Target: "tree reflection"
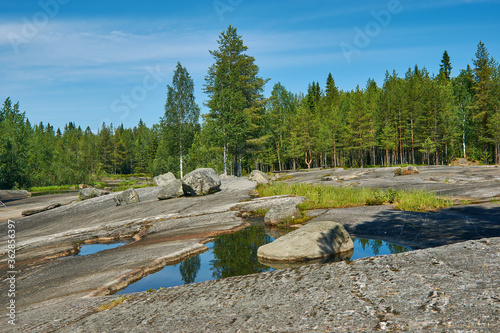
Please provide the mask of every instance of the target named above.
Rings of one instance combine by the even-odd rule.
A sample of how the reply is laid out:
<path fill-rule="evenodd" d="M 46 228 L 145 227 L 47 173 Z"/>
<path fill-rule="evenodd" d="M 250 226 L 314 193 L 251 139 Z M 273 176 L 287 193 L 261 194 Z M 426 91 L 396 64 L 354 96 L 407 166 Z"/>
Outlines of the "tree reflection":
<path fill-rule="evenodd" d="M 353 238 L 353 241 L 357 242 L 362 248 L 364 252 L 367 248 L 371 248 L 371 251 L 375 256 L 380 254 L 381 249 L 386 249 L 392 254 L 410 251 L 412 248 L 391 243 L 381 240 L 370 239 L 358 238 Z"/>
<path fill-rule="evenodd" d="M 198 272 L 200 268 L 201 264 L 200 256 L 196 255 L 183 261 L 180 265 L 179 268 L 182 279 L 185 284 L 189 284 L 194 282 L 196 278 Z"/>
<path fill-rule="evenodd" d="M 250 226 L 237 233 L 219 236 L 215 239 L 213 249 L 214 259 L 210 261 L 212 275 L 214 279 L 218 279 L 233 276 L 264 272 L 270 270 L 267 266 L 260 264 L 257 258 L 257 251 L 259 247 L 274 240 L 266 234 L 262 226 Z"/>

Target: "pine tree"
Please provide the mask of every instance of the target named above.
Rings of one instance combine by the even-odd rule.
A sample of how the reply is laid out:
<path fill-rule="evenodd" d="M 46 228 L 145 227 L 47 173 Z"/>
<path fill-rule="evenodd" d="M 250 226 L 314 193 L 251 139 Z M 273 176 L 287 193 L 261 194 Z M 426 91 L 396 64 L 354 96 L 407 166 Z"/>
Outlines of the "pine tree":
<path fill-rule="evenodd" d="M 256 107 L 263 99 L 263 88 L 266 81 L 258 76 L 259 67 L 254 64 L 254 58 L 245 54 L 247 48 L 243 43 L 242 37 L 237 34 L 237 29 L 230 25 L 227 30 L 221 33 L 218 41 L 219 49 L 210 52 L 216 62 L 209 68 L 204 89 L 210 100 L 205 104 L 210 108 L 209 119 L 216 123 L 218 130 L 216 139 L 224 148 L 224 172 L 227 173 L 227 155 L 230 148 L 232 151 L 235 164 L 234 171 L 237 176 L 239 169 L 239 156 L 251 130 L 250 123 L 250 115 L 252 108 Z"/>

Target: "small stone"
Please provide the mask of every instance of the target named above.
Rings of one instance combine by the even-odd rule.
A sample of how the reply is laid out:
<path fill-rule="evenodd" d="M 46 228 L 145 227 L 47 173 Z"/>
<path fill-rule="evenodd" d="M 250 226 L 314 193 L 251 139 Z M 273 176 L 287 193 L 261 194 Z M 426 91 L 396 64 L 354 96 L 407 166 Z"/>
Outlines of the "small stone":
<path fill-rule="evenodd" d="M 268 175 L 261 171 L 257 170 L 254 170 L 250 173 L 249 178 L 249 179 L 256 182 L 260 184 L 266 184 L 269 182 L 269 178 Z"/>
<path fill-rule="evenodd" d="M 85 200 L 101 196 L 101 191 L 93 187 L 87 188 L 86 189 L 85 187 L 80 189 L 79 194 L 78 196 L 79 200 Z"/>
<path fill-rule="evenodd" d="M 113 198 L 117 206 L 121 206 L 138 202 L 141 202 L 137 193 L 133 188 L 129 188 Z"/>
<path fill-rule="evenodd" d="M 279 224 L 287 220 L 292 220 L 297 218 L 300 216 L 300 212 L 297 206 L 297 204 L 292 201 L 287 201 L 276 205 L 270 208 L 269 211 L 265 214 L 264 221 L 266 225 L 274 226 Z"/>

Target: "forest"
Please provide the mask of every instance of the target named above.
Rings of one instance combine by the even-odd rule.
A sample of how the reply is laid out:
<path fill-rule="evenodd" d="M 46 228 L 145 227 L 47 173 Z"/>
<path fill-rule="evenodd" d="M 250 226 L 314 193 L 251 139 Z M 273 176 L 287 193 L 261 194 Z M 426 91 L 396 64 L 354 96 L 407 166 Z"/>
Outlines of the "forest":
<path fill-rule="evenodd" d="M 309 83 L 306 93 L 293 94 L 281 82 L 274 85 L 271 96 L 265 97 L 262 92 L 269 79 L 261 77 L 254 58 L 246 53 L 247 48 L 235 27 L 230 26 L 219 35 L 218 50 L 209 51 L 215 60 L 206 73 L 204 88 L 208 113 L 202 115 L 194 97 L 194 83 L 186 68 L 177 62 L 171 85 L 167 86 L 164 117 L 149 128 L 142 120 L 133 128 L 103 123 L 100 129 L 83 128 L 72 122 L 57 130 L 49 124 L 31 124 L 19 103 L 6 98 L 0 111 L 0 189 L 13 189 L 52 185 L 90 183 L 105 176 L 116 174 L 145 174 L 153 176 L 170 171 L 179 176 L 200 167 L 211 167 L 219 172 L 241 176 L 255 169 L 271 171 L 318 167 L 366 167 L 410 164 L 445 165 L 457 158 L 466 158 L 485 164 L 500 164 L 500 65 L 489 54 L 485 45 L 480 41 L 471 63 L 455 77 L 451 76 L 452 64 L 450 55 L 444 50 L 438 74 L 431 73 L 424 67 L 412 64 L 403 75 L 388 70 L 381 85 L 369 78 L 365 85 L 349 91 L 339 90 L 331 73 L 326 76 L 324 87 L 318 82 Z"/>

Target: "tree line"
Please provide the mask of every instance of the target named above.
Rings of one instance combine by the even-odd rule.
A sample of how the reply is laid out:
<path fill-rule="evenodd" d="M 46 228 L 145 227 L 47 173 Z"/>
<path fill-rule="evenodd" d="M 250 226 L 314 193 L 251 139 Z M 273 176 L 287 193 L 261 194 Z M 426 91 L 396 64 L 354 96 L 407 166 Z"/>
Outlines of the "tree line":
<path fill-rule="evenodd" d="M 369 78 L 365 86 L 344 92 L 338 88 L 331 72 L 327 77 L 324 88 L 317 82 L 310 83 L 305 93 L 294 94 L 280 83 L 275 84 L 270 97 L 264 98 L 263 91 L 268 79 L 261 77 L 254 58 L 246 54 L 247 48 L 235 27 L 230 26 L 219 37 L 217 50 L 209 51 L 215 60 L 208 70 L 203 88 L 207 96 L 208 113 L 202 115 L 194 97 L 194 83 L 186 68 L 178 63 L 174 72 L 172 84 L 168 85 L 164 116 L 150 128 L 142 120 L 133 128 L 103 124 L 95 133 L 88 127 L 84 130 L 71 121 L 61 131 L 48 124 L 31 124 L 18 104 L 6 99 L 0 112 L 0 188 L 11 188 L 91 182 L 105 175 L 146 173 L 152 176 L 170 171 L 179 176 L 198 167 L 211 167 L 222 173 L 240 175 L 253 169 L 266 171 L 333 166 L 359 167 L 404 164 L 447 164 L 455 158 L 469 158 L 485 163 L 500 163 L 500 66 L 489 54 L 484 44 L 480 42 L 472 62 L 455 77 L 451 76 L 452 65 L 448 52 L 444 52 L 438 75 L 429 73 L 426 68 L 410 67 L 404 75 L 387 71 L 381 86 Z"/>

